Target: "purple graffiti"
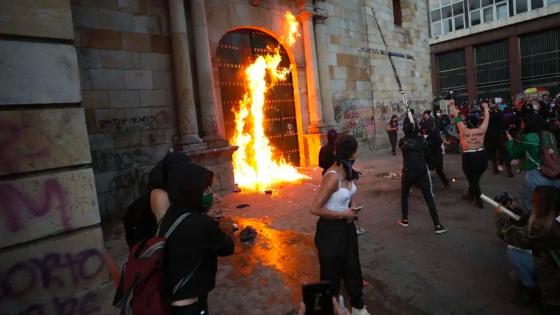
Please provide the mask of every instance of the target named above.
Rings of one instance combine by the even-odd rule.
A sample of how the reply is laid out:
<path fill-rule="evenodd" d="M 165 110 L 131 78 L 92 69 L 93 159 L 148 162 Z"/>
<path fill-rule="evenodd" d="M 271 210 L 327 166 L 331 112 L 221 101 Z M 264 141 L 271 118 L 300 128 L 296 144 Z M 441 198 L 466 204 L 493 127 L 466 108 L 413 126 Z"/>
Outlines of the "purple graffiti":
<path fill-rule="evenodd" d="M 33 291 L 38 289 L 47 290 L 54 292 L 58 289 L 64 288 L 68 286 L 75 287 L 96 277 L 102 272 L 105 266 L 105 257 L 99 250 L 95 249 L 87 249 L 75 254 L 68 252 L 52 253 L 48 253 L 41 257 L 36 257 L 15 263 L 4 270 L 0 270 L 0 302 L 7 300 L 12 300 L 20 298 Z"/>
<path fill-rule="evenodd" d="M 32 199 L 17 188 L 10 184 L 0 184 L 0 200 L 3 200 L 0 204 L 0 209 L 6 218 L 7 228 L 14 233 L 20 231 L 24 225 L 20 217 L 21 211 L 27 210 L 33 217 L 40 217 L 45 215 L 54 209 L 54 201 L 58 200 L 58 209 L 60 216 L 60 220 L 62 225 L 65 230 L 72 230 L 69 220 L 68 205 L 64 190 L 61 184 L 56 179 L 52 178 L 44 182 L 43 187 L 43 196 L 37 200 Z"/>
<path fill-rule="evenodd" d="M 27 124 L 17 124 L 7 121 L 0 121 L 0 170 L 6 170 L 9 172 L 16 172 L 21 161 L 28 159 L 34 159 L 48 156 L 49 152 L 47 146 L 16 156 L 13 154 L 18 150 L 14 150 L 14 146 L 20 141 L 23 136 L 23 134 L 30 126 Z"/>
<path fill-rule="evenodd" d="M 101 310 L 96 292 L 90 291 L 82 297 L 69 296 L 61 298 L 55 298 L 47 303 L 38 303 L 30 306 L 17 314 L 19 315 L 41 315 L 50 314 L 48 309 L 53 309 L 55 315 L 86 315 L 99 314 Z"/>

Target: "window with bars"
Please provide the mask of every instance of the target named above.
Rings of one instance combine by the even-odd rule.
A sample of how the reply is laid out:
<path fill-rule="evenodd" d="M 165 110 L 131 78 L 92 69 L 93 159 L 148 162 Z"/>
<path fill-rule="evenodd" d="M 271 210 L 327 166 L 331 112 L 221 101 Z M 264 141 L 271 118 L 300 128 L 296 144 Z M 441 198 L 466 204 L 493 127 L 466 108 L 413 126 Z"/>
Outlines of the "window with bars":
<path fill-rule="evenodd" d="M 509 54 L 507 41 L 503 41 L 495 42 L 478 46 L 474 48 L 474 59 L 476 70 L 476 78 L 478 94 L 478 98 L 495 97 L 501 97 L 505 99 L 510 99 Z"/>
<path fill-rule="evenodd" d="M 522 86 L 525 88 L 534 87 L 548 87 L 553 92 L 560 93 L 560 29 L 557 29 L 549 31 L 535 34 L 531 34 L 520 37 L 521 71 Z"/>
<path fill-rule="evenodd" d="M 439 85 L 441 90 L 454 90 L 466 87 L 466 67 L 464 50 L 459 50 L 442 54 L 436 56 L 437 60 L 438 68 Z"/>
<path fill-rule="evenodd" d="M 508 48 L 507 41 L 501 41 L 477 46 L 474 50 L 475 64 L 477 76 L 477 85 L 492 84 L 508 81 L 509 79 L 509 67 Z"/>

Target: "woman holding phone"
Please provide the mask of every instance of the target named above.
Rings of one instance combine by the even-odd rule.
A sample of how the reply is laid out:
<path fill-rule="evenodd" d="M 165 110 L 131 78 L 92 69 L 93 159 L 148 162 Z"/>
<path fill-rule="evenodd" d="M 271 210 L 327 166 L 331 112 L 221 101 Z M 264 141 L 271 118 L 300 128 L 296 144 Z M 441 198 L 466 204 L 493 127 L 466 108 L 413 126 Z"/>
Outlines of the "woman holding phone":
<path fill-rule="evenodd" d="M 319 216 L 315 238 L 315 242 L 319 256 L 321 280 L 331 281 L 333 295 L 338 296 L 341 280 L 343 280 L 346 290 L 349 295 L 353 315 L 370 315 L 364 304 L 362 291 L 363 281 L 359 258 L 358 239 L 354 222 L 357 218 L 357 211 L 352 197 L 356 193 L 357 189 L 355 182 L 359 177 L 360 173 L 355 171 L 352 167 L 356 158 L 358 144 L 355 138 L 349 135 L 338 136 L 335 142 L 335 162 L 324 174 L 319 191 L 311 205 L 310 212 L 315 215 Z"/>

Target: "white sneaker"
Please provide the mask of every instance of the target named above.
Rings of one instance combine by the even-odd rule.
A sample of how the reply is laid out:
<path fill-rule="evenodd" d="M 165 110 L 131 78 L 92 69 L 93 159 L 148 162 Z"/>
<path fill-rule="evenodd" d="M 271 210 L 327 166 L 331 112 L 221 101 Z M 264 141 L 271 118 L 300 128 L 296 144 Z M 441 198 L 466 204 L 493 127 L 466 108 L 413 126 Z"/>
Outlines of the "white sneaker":
<path fill-rule="evenodd" d="M 367 310 L 365 305 L 362 309 L 357 309 L 353 307 L 352 308 L 352 315 L 371 315 Z"/>

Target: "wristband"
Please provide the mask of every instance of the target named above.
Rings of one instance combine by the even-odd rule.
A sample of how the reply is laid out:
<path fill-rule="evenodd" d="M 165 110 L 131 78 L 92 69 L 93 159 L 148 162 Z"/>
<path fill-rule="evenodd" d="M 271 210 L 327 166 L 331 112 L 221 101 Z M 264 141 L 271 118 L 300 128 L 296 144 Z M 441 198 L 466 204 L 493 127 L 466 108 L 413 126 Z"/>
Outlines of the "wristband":
<path fill-rule="evenodd" d="M 462 122 L 462 119 L 460 117 L 456 117 L 454 120 L 455 124 L 456 123 Z"/>

